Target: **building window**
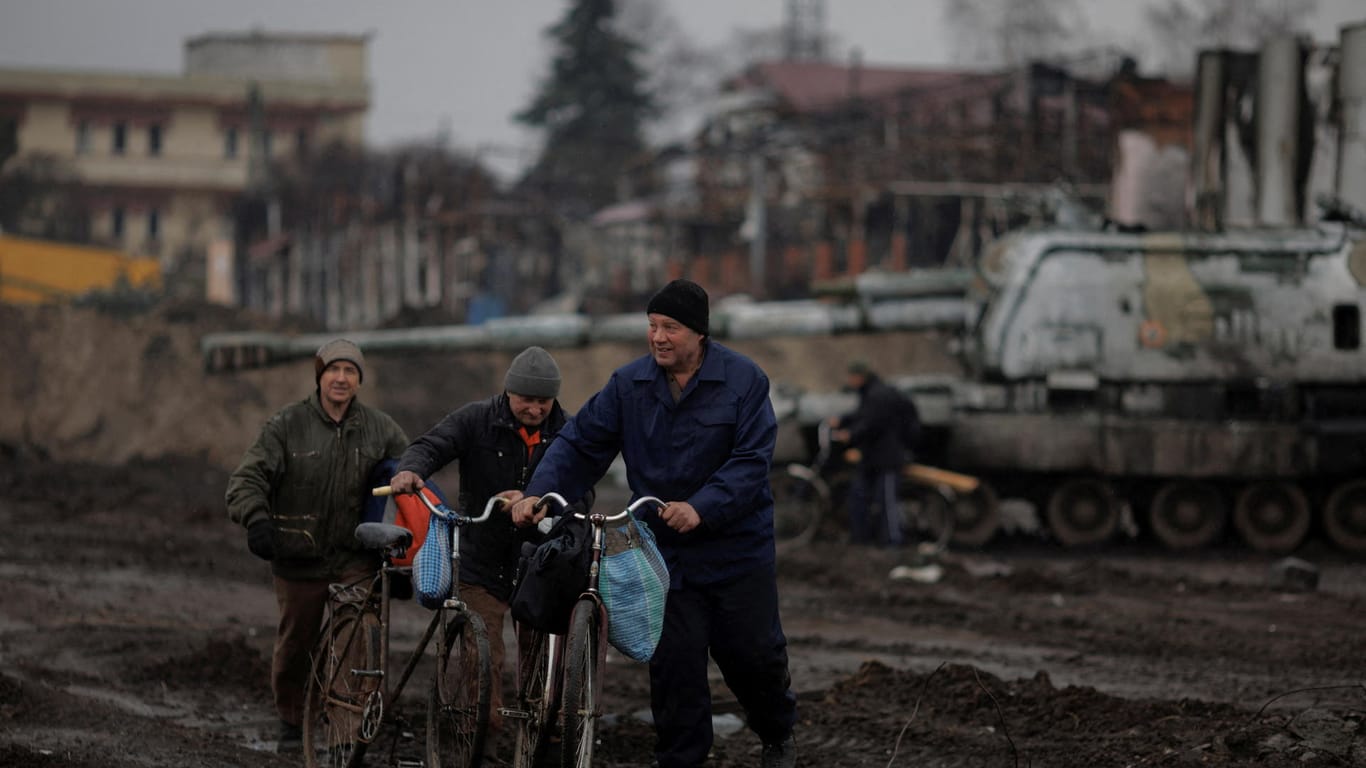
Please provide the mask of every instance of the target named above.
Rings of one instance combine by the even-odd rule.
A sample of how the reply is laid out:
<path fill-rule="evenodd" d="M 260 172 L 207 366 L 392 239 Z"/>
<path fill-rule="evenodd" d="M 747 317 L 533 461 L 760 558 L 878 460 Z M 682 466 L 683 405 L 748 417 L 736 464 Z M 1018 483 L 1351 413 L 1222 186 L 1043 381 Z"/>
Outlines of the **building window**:
<path fill-rule="evenodd" d="M 147 143 L 149 156 L 159 156 L 162 152 L 163 139 L 162 126 L 159 124 L 152 124 L 148 126 Z"/>
<path fill-rule="evenodd" d="M 224 157 L 230 159 L 236 158 L 238 154 L 239 133 L 237 127 L 230 127 L 226 129 L 224 137 Z"/>
<path fill-rule="evenodd" d="M 148 240 L 155 241 L 159 239 L 160 235 L 160 218 L 158 209 L 154 208 L 147 212 L 146 232 Z"/>
<path fill-rule="evenodd" d="M 111 234 L 114 239 L 123 239 L 125 232 L 125 209 L 121 206 L 115 206 L 111 212 Z"/>
<path fill-rule="evenodd" d="M 1361 325 L 1360 312 L 1357 306 L 1352 304 L 1340 304 L 1334 306 L 1332 311 L 1335 348 L 1341 350 L 1355 350 L 1361 347 Z"/>
<path fill-rule="evenodd" d="M 111 145 L 112 153 L 116 155 L 122 155 L 126 153 L 127 139 L 127 124 L 123 122 L 117 122 L 112 127 L 112 141 Z"/>
<path fill-rule="evenodd" d="M 75 150 L 77 154 L 88 154 L 91 149 L 92 133 L 91 124 L 87 121 L 80 121 L 76 127 L 76 143 Z"/>

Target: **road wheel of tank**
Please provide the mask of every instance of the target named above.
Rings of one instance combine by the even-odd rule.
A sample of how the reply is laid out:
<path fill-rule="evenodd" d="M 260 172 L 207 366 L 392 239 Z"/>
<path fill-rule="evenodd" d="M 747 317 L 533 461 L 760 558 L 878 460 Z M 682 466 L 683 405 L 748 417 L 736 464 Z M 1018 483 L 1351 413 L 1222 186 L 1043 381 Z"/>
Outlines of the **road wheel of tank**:
<path fill-rule="evenodd" d="M 954 516 L 951 542 L 954 546 L 970 548 L 983 546 L 994 537 L 1000 526 L 999 500 L 990 486 L 983 481 L 969 494 L 957 494 L 952 507 Z"/>
<path fill-rule="evenodd" d="M 1341 484 L 1330 494 L 1323 511 L 1323 521 L 1325 532 L 1330 540 L 1337 546 L 1345 551 L 1360 554 L 1366 554 L 1366 481 L 1358 480 Z"/>
<path fill-rule="evenodd" d="M 1210 544 L 1220 536 L 1224 528 L 1226 515 L 1223 497 L 1218 488 L 1210 483 L 1183 480 L 1165 483 L 1153 498 L 1149 511 L 1149 526 L 1154 535 L 1169 549 L 1197 549 Z"/>
<path fill-rule="evenodd" d="M 1311 518 L 1308 501 L 1302 490 L 1293 483 L 1277 481 L 1265 481 L 1251 484 L 1242 489 L 1235 503 L 1233 519 L 1235 528 L 1245 543 L 1256 551 L 1282 553 L 1292 551 L 1304 540 L 1310 526 Z"/>
<path fill-rule="evenodd" d="M 1120 504 L 1110 484 L 1097 478 L 1076 478 L 1065 482 L 1053 491 L 1047 506 L 1047 520 L 1050 531 L 1065 546 L 1081 546 L 1101 543 L 1111 538 L 1118 528 L 1120 517 Z"/>

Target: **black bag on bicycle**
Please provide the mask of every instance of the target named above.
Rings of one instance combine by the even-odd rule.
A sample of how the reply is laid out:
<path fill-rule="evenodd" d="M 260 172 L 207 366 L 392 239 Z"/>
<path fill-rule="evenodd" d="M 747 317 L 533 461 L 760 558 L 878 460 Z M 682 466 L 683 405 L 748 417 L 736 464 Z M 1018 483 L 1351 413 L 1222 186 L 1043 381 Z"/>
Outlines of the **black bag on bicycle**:
<path fill-rule="evenodd" d="M 591 563 L 591 528 L 587 522 L 567 514 L 557 519 L 539 545 L 524 543 L 510 604 L 513 620 L 540 631 L 555 634 L 565 634 L 576 599 L 587 588 L 589 567 Z"/>

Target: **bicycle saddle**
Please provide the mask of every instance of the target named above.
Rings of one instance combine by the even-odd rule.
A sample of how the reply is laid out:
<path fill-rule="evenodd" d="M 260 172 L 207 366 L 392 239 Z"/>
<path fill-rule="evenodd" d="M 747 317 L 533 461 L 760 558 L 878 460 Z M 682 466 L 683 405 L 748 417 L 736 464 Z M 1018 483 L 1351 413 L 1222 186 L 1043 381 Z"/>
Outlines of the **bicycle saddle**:
<path fill-rule="evenodd" d="M 412 544 L 413 536 L 411 531 L 401 526 L 386 523 L 366 522 L 358 525 L 355 531 L 355 536 L 358 542 L 366 549 L 376 549 L 381 550 L 395 547 L 405 550 Z"/>

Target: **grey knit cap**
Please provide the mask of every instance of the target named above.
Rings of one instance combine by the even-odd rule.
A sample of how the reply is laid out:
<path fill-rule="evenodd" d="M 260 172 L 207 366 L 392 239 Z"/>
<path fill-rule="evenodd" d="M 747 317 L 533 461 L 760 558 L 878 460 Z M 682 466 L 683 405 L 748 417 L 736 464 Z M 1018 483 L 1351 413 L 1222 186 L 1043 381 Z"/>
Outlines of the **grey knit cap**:
<path fill-rule="evenodd" d="M 326 343 L 320 347 L 315 355 L 315 383 L 319 381 L 323 372 L 330 364 L 339 360 L 346 360 L 355 364 L 360 374 L 359 378 L 363 383 L 364 369 L 364 359 L 360 349 L 355 343 L 345 339 L 336 339 Z"/>
<path fill-rule="evenodd" d="M 538 346 L 530 346 L 514 358 L 505 376 L 504 387 L 505 391 L 526 397 L 547 398 L 553 399 L 558 397 L 561 381 L 560 371 L 555 361 L 547 351 Z"/>

